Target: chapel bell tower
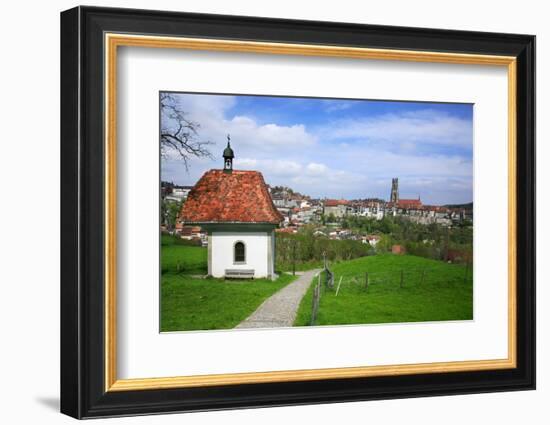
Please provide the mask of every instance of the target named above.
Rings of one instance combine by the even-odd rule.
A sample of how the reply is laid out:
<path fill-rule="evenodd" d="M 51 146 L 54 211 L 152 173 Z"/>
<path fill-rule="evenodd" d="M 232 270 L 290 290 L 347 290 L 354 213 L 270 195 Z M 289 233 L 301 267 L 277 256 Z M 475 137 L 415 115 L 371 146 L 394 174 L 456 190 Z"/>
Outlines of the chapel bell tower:
<path fill-rule="evenodd" d="M 232 162 L 233 164 L 234 153 L 230 145 L 230 137 L 231 136 L 227 135 L 227 146 L 224 150 L 223 152 L 224 164 L 224 171 L 229 173 L 232 172 L 232 167 L 233 169 Z"/>

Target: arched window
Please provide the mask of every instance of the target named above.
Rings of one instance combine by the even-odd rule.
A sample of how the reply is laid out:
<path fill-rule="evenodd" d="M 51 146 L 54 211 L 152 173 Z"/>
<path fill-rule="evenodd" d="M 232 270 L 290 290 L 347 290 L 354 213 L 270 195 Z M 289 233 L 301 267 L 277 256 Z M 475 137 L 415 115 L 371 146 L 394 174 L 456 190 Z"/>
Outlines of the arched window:
<path fill-rule="evenodd" d="M 234 262 L 237 263 L 244 263 L 245 261 L 245 244 L 242 242 L 236 242 L 234 246 Z"/>

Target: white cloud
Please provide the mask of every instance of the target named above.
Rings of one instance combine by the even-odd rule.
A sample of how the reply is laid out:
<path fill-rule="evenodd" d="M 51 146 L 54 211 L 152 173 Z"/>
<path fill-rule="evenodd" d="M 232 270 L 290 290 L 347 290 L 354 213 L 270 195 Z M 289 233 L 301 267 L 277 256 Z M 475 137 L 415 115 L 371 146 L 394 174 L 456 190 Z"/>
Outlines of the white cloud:
<path fill-rule="evenodd" d="M 292 179 L 292 183 L 298 188 L 308 194 L 321 197 L 326 196 L 330 197 L 337 193 L 340 196 L 349 195 L 359 187 L 364 187 L 367 180 L 366 175 L 329 167 L 321 163 L 309 163 L 304 167 L 304 171 Z"/>
<path fill-rule="evenodd" d="M 328 169 L 324 164 L 316 163 L 310 163 L 306 166 L 306 170 L 309 175 L 322 175 L 327 173 Z"/>
<path fill-rule="evenodd" d="M 356 184 L 364 185 L 367 178 L 363 175 L 342 170 L 331 168 L 324 164 L 311 162 L 311 163 L 304 164 L 294 161 L 244 158 L 239 160 L 235 159 L 235 166 L 240 169 L 253 169 L 262 172 L 266 181 L 270 184 L 275 185 L 290 185 L 294 189 L 306 194 L 313 196 L 330 196 L 326 191 L 330 191 L 343 195 L 351 193 L 349 189 L 356 190 Z"/>
<path fill-rule="evenodd" d="M 231 96 L 201 95 L 197 94 L 193 95 L 180 95 L 174 94 L 183 111 L 185 111 L 192 117 L 204 117 L 208 116 L 210 120 L 224 120 L 225 112 L 236 104 L 236 96 Z"/>
<path fill-rule="evenodd" d="M 316 138 L 312 135 L 308 133 L 304 125 L 281 126 L 272 123 L 260 125 L 252 118 L 245 116 L 237 116 L 229 121 L 225 120 L 218 125 L 225 127 L 226 131 L 231 134 L 232 139 L 241 146 L 249 147 L 252 146 L 257 149 L 262 149 L 297 148 L 315 145 Z"/>
<path fill-rule="evenodd" d="M 303 169 L 302 165 L 294 161 L 282 160 L 257 159 L 247 158 L 235 158 L 235 169 L 248 169 L 257 170 L 269 176 L 273 176 L 290 177 L 298 175 Z"/>
<path fill-rule="evenodd" d="M 461 147 L 472 147 L 472 124 L 470 120 L 454 117 L 438 111 L 427 109 L 420 111 L 397 114 L 386 114 L 372 118 L 358 119 L 345 119 L 332 122 L 320 129 L 319 133 L 331 139 L 361 139 L 371 142 L 381 142 L 394 144 L 410 149 L 422 144 L 447 145 Z"/>
<path fill-rule="evenodd" d="M 234 96 L 209 95 L 194 95 L 192 96 L 178 96 L 178 100 L 182 109 L 187 113 L 187 117 L 200 125 L 199 137 L 204 140 L 208 140 L 217 145 L 219 150 L 225 143 L 227 134 L 230 134 L 233 145 L 237 148 L 240 155 L 246 155 L 252 149 L 266 151 L 313 146 L 318 139 L 306 130 L 306 126 L 299 124 L 287 126 L 274 123 L 260 124 L 251 116 L 240 115 L 228 118 L 228 111 L 234 106 L 236 101 Z"/>
<path fill-rule="evenodd" d="M 330 113 L 333 112 L 342 111 L 351 108 L 353 104 L 351 102 L 347 102 L 330 100 L 331 101 L 324 101 L 327 105 L 325 109 L 325 111 Z"/>

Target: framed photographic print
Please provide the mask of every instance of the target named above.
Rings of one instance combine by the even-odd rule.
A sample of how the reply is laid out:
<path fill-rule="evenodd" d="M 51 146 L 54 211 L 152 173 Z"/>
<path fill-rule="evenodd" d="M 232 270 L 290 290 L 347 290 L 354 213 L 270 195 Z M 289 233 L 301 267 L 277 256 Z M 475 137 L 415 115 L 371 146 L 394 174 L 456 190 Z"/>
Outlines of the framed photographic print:
<path fill-rule="evenodd" d="M 530 389 L 535 388 L 535 267 L 534 36 L 121 9 L 79 7 L 61 13 L 61 159 L 62 165 L 61 412 L 79 418 Z"/>

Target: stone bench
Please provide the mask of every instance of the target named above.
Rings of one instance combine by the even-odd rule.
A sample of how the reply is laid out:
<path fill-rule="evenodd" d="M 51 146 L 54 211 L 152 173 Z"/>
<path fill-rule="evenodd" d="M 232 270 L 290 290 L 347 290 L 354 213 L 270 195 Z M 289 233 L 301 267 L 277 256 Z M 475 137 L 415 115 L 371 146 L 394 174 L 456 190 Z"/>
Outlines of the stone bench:
<path fill-rule="evenodd" d="M 255 273 L 256 272 L 252 269 L 225 269 L 225 278 L 253 278 Z"/>

